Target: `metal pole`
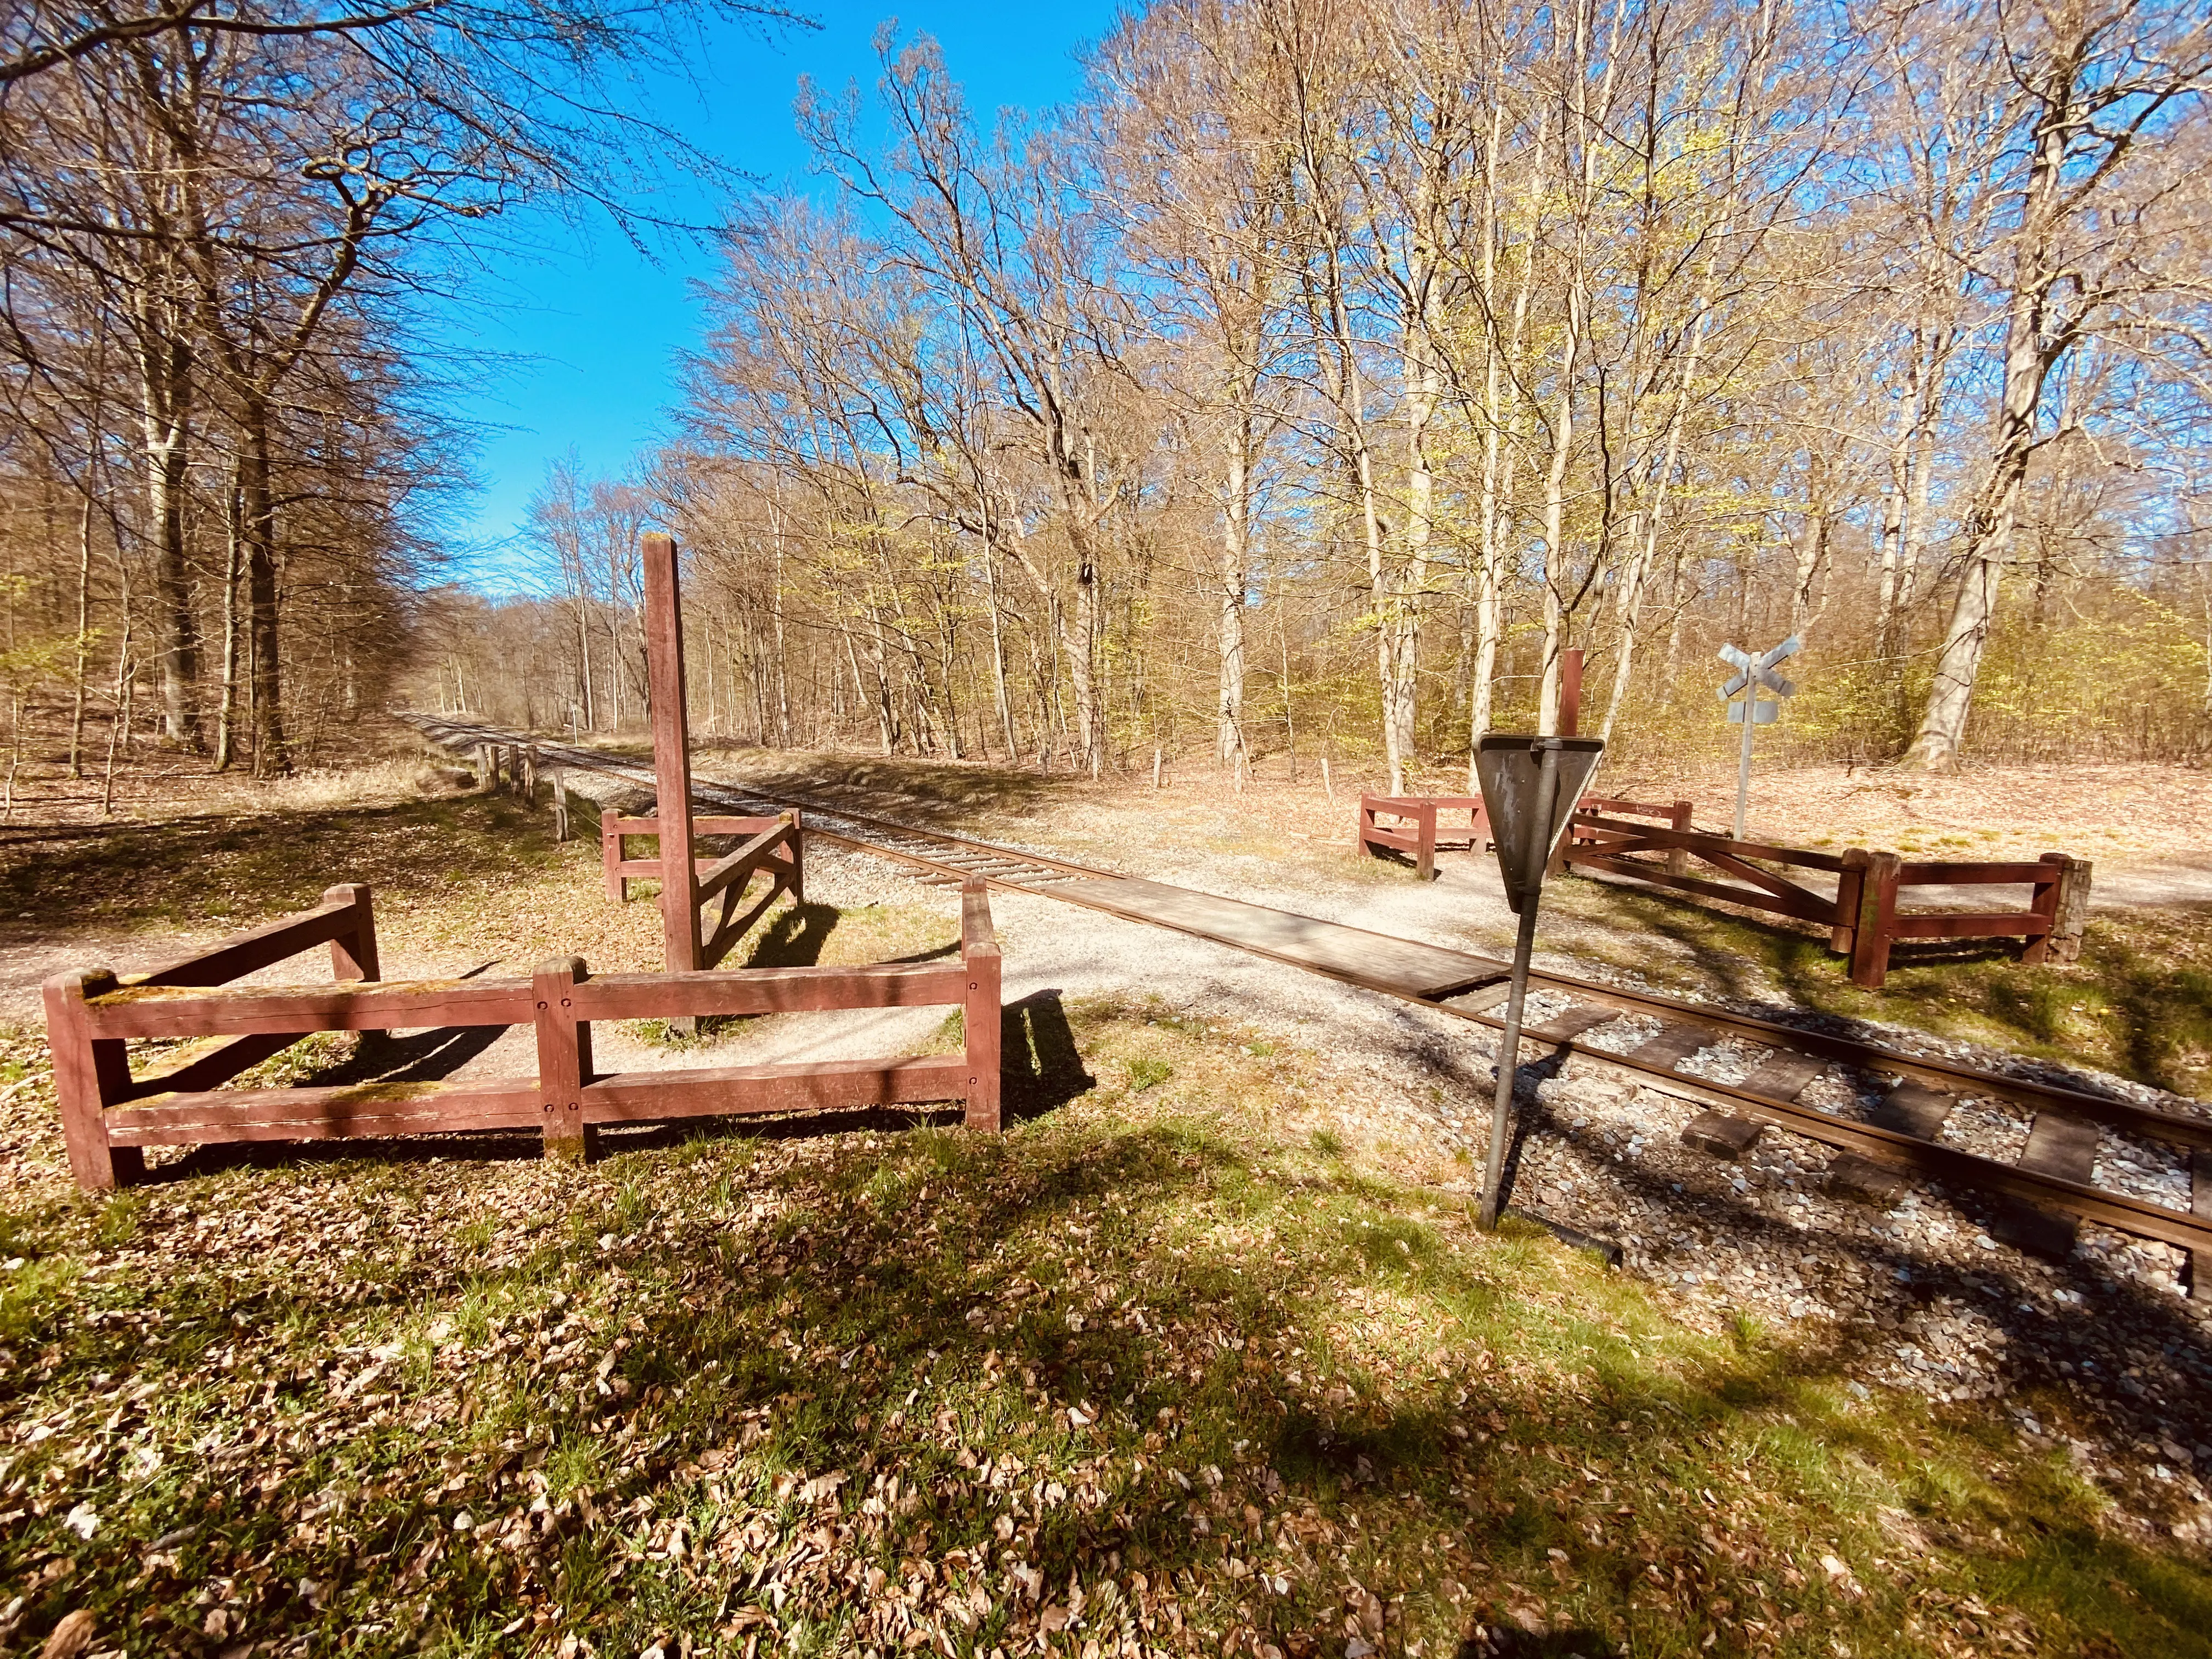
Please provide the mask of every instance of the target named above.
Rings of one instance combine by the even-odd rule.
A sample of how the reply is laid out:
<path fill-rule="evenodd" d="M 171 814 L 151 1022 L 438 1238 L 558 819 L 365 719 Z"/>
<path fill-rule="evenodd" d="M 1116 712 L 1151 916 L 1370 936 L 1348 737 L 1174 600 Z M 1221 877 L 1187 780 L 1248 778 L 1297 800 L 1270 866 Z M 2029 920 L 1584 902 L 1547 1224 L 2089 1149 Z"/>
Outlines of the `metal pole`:
<path fill-rule="evenodd" d="M 1747 804 L 1752 763 L 1754 719 L 1757 705 L 1757 687 L 1755 683 L 1747 689 L 1742 702 L 1742 735 L 1740 752 L 1739 772 L 1734 824 L 1734 837 L 1739 841 L 1745 839 L 1747 832 Z"/>
<path fill-rule="evenodd" d="M 1517 1049 L 1531 962 L 1543 870 L 1557 808 L 1558 750 L 1555 744 L 1543 747 L 1539 763 L 1538 811 L 1532 815 L 1530 835 L 1534 838 L 1524 866 L 1532 874 L 1533 884 L 1522 896 L 1504 1027 L 1498 1049 L 1497 1081 L 1480 1224 L 1486 1231 L 1494 1230 L 1500 1210 L 1506 1146 L 1517 1069 Z"/>

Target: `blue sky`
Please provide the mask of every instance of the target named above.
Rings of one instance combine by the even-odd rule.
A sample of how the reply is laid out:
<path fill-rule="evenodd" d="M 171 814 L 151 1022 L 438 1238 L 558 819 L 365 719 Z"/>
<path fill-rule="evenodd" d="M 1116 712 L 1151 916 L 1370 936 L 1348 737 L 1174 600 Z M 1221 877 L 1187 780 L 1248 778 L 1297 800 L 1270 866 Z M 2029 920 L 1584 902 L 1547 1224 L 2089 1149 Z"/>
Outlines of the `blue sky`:
<path fill-rule="evenodd" d="M 493 362 L 453 403 L 454 413 L 485 431 L 476 464 L 484 486 L 458 517 L 456 552 L 484 586 L 507 586 L 515 580 L 507 550 L 550 462 L 573 449 L 588 471 L 612 473 L 664 433 L 664 415 L 674 398 L 674 357 L 697 340 L 698 311 L 686 284 L 713 271 L 712 251 L 686 245 L 641 254 L 605 222 L 575 227 L 534 220 L 512 228 L 450 319 L 451 337 Z M 894 9 L 888 0 L 798 1 L 823 27 L 785 31 L 765 41 L 730 27 L 715 37 L 716 58 L 701 66 L 701 87 L 656 91 L 654 114 L 704 150 L 775 186 L 817 190 L 790 112 L 801 75 L 838 92 L 854 81 L 871 96 L 878 69 L 872 43 L 878 25 L 895 16 L 902 33 L 933 35 L 979 118 L 1004 106 L 1040 107 L 1069 98 L 1079 88 L 1078 50 L 1112 27 L 1115 0 L 1064 0 L 1044 11 L 999 0 L 933 0 Z M 715 203 L 690 198 L 672 204 L 685 218 L 719 218 Z"/>

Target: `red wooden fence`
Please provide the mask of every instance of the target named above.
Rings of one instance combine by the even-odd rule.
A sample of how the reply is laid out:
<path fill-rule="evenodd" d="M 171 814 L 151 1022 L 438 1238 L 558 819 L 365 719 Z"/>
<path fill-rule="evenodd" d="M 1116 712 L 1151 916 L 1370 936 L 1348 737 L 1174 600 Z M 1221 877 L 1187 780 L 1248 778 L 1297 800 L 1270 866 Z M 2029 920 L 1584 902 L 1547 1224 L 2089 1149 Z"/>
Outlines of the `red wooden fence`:
<path fill-rule="evenodd" d="M 1900 939 L 2002 937 L 2022 939 L 2024 962 L 2071 961 L 2078 956 L 2092 874 L 2091 863 L 2053 852 L 2033 862 L 1906 862 L 1894 854 L 1856 848 L 1832 854 L 1743 841 L 1692 830 L 1691 802 L 1644 803 L 1585 795 L 1554 858 L 1554 871 L 1573 866 L 1601 870 L 1711 899 L 1784 915 L 1829 928 L 1832 950 L 1850 957 L 1850 977 L 1863 988 L 1879 988 L 1885 981 L 1892 947 Z M 1469 812 L 1468 847 L 1479 852 L 1485 845 L 1487 819 L 1479 797 L 1362 795 L 1357 821 L 1357 847 L 1371 856 L 1396 852 L 1412 858 L 1419 879 L 1434 879 L 1442 811 Z M 1899 913 L 1899 893 L 1915 886 L 2027 884 L 2032 895 L 2025 910 Z M 1781 872 L 1795 867 L 1835 875 L 1835 895 L 1802 884 Z M 1726 881 L 1688 873 L 1693 857 Z"/>
<path fill-rule="evenodd" d="M 1384 849 L 1406 854 L 1414 860 L 1418 878 L 1426 880 L 1436 878 L 1435 858 L 1439 836 L 1438 814 L 1442 811 L 1466 811 L 1469 814 L 1467 846 L 1480 851 L 1488 826 L 1480 797 L 1413 796 L 1392 797 L 1361 795 L 1358 819 L 1358 849 L 1373 855 Z M 1384 817 L 1395 820 L 1388 825 L 1381 822 Z"/>
<path fill-rule="evenodd" d="M 1629 823 L 1587 810 L 1579 810 L 1559 856 L 1563 865 L 1601 870 L 1704 897 L 1784 915 L 1829 928 L 1832 950 L 1850 957 L 1851 980 L 1869 989 L 1884 984 L 1892 948 L 1899 939 L 2007 937 L 2024 939 L 2023 961 L 2072 960 L 2078 956 L 2092 874 L 2091 863 L 2053 852 L 2033 862 L 1905 862 L 1896 854 L 1854 848 L 1834 854 L 1753 842 L 1689 830 Z M 2027 908 L 2005 911 L 1899 913 L 1899 890 L 1915 886 L 2025 884 L 2032 890 Z M 1802 884 L 1768 866 L 1820 871 L 1838 878 L 1834 896 Z M 1731 880 L 1721 881 L 1685 873 L 1689 857 Z M 1663 864 L 1638 854 L 1665 854 Z"/>
<path fill-rule="evenodd" d="M 697 939 L 697 959 L 702 968 L 714 966 L 761 916 L 779 894 L 788 893 L 795 902 L 804 902 L 804 841 L 799 813 L 792 811 L 775 817 L 694 817 L 690 824 L 696 835 L 745 836 L 745 842 L 720 860 L 694 857 L 694 908 L 720 896 L 722 911 L 713 931 Z M 630 879 L 664 877 L 665 866 L 663 858 L 626 858 L 624 838 L 660 836 L 659 817 L 626 817 L 608 809 L 601 816 L 602 864 L 608 895 L 615 902 L 627 902 Z M 742 915 L 735 908 L 756 873 L 766 874 L 769 884 Z"/>
<path fill-rule="evenodd" d="M 1383 850 L 1402 853 L 1413 859 L 1419 879 L 1436 878 L 1435 854 L 1440 847 L 1462 845 L 1478 853 L 1487 846 L 1488 821 L 1480 797 L 1439 796 L 1385 797 L 1361 795 L 1357 840 L 1359 851 L 1378 857 Z M 1614 813 L 1664 818 L 1674 828 L 1687 830 L 1692 805 L 1686 800 L 1656 805 L 1586 795 L 1577 808 L 1579 812 L 1600 810 Z M 1469 814 L 1467 840 L 1445 842 L 1437 814 L 1465 811 Z"/>
<path fill-rule="evenodd" d="M 369 889 L 334 886 L 319 906 L 126 981 L 101 968 L 58 975 L 43 987 L 64 1132 L 73 1175 L 85 1189 L 109 1188 L 143 1175 L 143 1146 L 395 1136 L 464 1130 L 538 1129 L 549 1155 L 584 1153 L 594 1125 L 666 1121 L 697 1116 L 961 1100 L 969 1127 L 996 1130 L 1000 1123 L 1000 962 L 984 884 L 970 880 L 963 892 L 961 958 L 956 963 L 592 975 L 575 957 L 545 963 L 532 979 L 379 981 Z M 599 1075 L 592 1066 L 590 1031 L 593 1021 L 948 1004 L 964 1009 L 965 1048 L 956 1054 Z M 312 1031 L 534 1025 L 538 1060 L 535 1077 L 319 1087 L 225 1089 L 216 1086 Z M 331 943 L 335 984 L 247 987 L 226 983 L 324 942 Z M 204 1038 L 136 1079 L 126 1058 L 131 1038 Z"/>

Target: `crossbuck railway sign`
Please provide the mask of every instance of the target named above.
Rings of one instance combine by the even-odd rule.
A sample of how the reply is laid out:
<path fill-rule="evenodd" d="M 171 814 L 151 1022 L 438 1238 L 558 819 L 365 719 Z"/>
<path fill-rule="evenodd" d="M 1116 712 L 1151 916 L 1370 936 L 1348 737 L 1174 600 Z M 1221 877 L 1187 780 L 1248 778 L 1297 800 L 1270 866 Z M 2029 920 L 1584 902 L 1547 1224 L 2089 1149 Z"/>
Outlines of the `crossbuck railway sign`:
<path fill-rule="evenodd" d="M 1728 720 L 1742 727 L 1734 829 L 1735 838 L 1741 840 L 1746 836 L 1746 816 L 1754 727 L 1778 720 L 1781 699 L 1794 696 L 1797 688 L 1793 682 L 1774 672 L 1774 665 L 1795 654 L 1802 646 L 1800 637 L 1794 635 L 1756 657 L 1730 643 L 1723 645 L 1718 658 L 1739 672 L 1718 688 L 1717 696 L 1726 706 Z M 1772 699 L 1760 696 L 1761 692 L 1772 692 Z"/>

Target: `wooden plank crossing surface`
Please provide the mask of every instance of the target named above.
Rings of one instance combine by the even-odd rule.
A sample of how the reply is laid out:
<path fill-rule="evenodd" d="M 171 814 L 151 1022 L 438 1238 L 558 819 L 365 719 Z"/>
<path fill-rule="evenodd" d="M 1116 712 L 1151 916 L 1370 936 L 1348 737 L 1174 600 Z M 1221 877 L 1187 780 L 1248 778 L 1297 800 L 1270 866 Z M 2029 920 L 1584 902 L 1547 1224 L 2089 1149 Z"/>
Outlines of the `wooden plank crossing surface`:
<path fill-rule="evenodd" d="M 1054 895 L 1139 921 L 1198 934 L 1360 985 L 1419 998 L 1435 999 L 1506 977 L 1508 963 L 1396 938 L 1291 913 L 1137 878 L 1081 879 L 1055 886 Z"/>

